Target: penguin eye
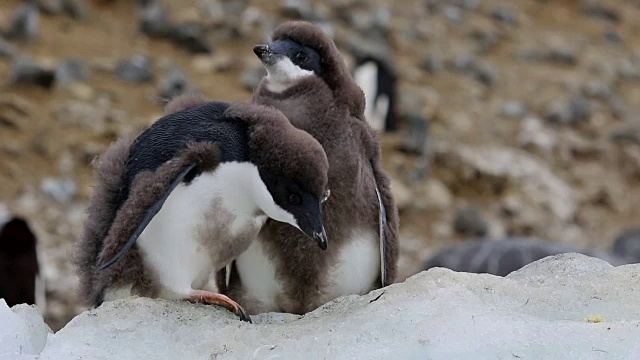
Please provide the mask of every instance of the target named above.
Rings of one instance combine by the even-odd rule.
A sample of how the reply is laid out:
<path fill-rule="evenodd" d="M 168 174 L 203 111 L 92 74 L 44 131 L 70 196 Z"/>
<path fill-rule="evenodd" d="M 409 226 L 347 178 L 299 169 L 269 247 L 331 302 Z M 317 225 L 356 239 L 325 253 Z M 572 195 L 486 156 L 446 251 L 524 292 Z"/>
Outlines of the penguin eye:
<path fill-rule="evenodd" d="M 299 205 L 301 202 L 301 198 L 297 194 L 291 193 L 288 198 L 288 201 L 290 205 Z"/>
<path fill-rule="evenodd" d="M 327 189 L 323 195 L 322 200 L 321 198 L 321 203 L 323 203 L 329 198 L 330 194 L 330 189 Z"/>
<path fill-rule="evenodd" d="M 308 60 L 308 56 L 305 54 L 301 52 L 296 54 L 296 60 L 301 63 L 303 63 L 307 61 Z"/>

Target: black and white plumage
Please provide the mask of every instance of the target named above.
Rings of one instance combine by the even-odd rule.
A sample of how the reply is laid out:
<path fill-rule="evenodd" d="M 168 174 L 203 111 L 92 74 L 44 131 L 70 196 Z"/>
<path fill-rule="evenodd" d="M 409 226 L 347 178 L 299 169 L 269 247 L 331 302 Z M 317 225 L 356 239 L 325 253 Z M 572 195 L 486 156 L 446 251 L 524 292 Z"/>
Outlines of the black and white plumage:
<path fill-rule="evenodd" d="M 327 160 L 321 146 L 309 135 L 291 126 L 283 114 L 272 108 L 254 104 L 207 102 L 200 98 L 184 97 L 175 100 L 168 105 L 168 113 L 133 140 L 120 140 L 101 159 L 96 172 L 96 188 L 76 260 L 80 276 L 82 295 L 90 305 L 97 306 L 103 301 L 134 295 L 205 302 L 225 306 L 245 320 L 250 320 L 240 305 L 223 295 L 216 293 L 215 275 L 250 246 L 267 219 L 284 222 L 300 230 L 324 249 L 328 246 L 320 205 L 327 192 Z"/>
<path fill-rule="evenodd" d="M 363 91 L 365 96 L 365 116 L 371 127 L 380 133 L 385 132 L 391 132 L 397 129 L 395 109 L 396 95 L 396 87 L 397 77 L 393 68 L 387 61 L 371 56 L 357 56 L 353 74 L 354 80 Z"/>

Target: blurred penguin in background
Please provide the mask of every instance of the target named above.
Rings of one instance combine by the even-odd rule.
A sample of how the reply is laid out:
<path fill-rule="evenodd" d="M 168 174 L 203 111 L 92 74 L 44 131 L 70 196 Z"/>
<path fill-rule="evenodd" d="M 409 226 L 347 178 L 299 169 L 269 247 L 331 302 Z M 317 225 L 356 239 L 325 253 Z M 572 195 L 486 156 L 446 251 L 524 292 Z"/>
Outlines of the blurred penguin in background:
<path fill-rule="evenodd" d="M 368 121 L 370 126 L 379 133 L 396 131 L 397 127 L 397 117 L 395 111 L 395 104 L 397 76 L 391 65 L 387 61 L 376 56 L 368 55 L 360 55 L 355 57 L 356 63 L 353 73 L 354 80 L 363 91 L 365 95 L 365 117 Z"/>
<path fill-rule="evenodd" d="M 44 287 L 39 275 L 39 267 L 36 247 L 37 241 L 27 222 L 21 218 L 10 216 L 4 205 L 0 203 L 0 298 L 4 299 L 9 307 L 20 304 L 38 305 L 42 311 L 46 307 L 45 300 Z"/>

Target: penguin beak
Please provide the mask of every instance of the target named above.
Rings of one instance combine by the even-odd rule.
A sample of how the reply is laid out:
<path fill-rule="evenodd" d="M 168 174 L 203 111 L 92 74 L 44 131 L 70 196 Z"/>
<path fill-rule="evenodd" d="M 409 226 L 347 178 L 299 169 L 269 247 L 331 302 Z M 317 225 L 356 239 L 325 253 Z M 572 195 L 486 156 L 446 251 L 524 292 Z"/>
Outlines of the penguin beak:
<path fill-rule="evenodd" d="M 318 205 L 318 210 L 308 213 L 301 217 L 300 221 L 298 221 L 298 225 L 301 231 L 305 233 L 308 237 L 316 241 L 319 246 L 322 250 L 326 250 L 328 246 L 328 241 L 325 229 L 323 223 L 321 211 Z"/>
<path fill-rule="evenodd" d="M 266 64 L 270 63 L 272 59 L 273 55 L 273 53 L 267 44 L 259 44 L 261 45 L 256 45 L 253 49 L 254 52 L 263 63 Z"/>

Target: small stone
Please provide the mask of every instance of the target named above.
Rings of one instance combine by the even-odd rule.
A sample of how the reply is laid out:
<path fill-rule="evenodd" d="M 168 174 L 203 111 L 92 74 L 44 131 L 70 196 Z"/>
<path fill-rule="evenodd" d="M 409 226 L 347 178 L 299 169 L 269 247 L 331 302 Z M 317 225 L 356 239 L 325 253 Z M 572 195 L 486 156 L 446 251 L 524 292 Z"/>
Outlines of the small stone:
<path fill-rule="evenodd" d="M 618 44 L 623 42 L 623 40 L 619 34 L 615 31 L 611 30 L 608 30 L 604 32 L 604 38 L 608 41 L 612 43 L 618 43 Z"/>
<path fill-rule="evenodd" d="M 244 88 L 248 90 L 253 91 L 258 85 L 264 76 L 265 77 L 267 74 L 266 69 L 261 65 L 257 66 L 253 66 L 249 67 L 242 71 L 240 81 Z"/>
<path fill-rule="evenodd" d="M 624 126 L 611 131 L 610 136 L 611 140 L 616 143 L 620 144 L 624 144 L 626 143 L 635 145 L 640 146 L 640 129 L 636 126 Z"/>
<path fill-rule="evenodd" d="M 180 47 L 193 54 L 201 54 L 203 53 L 208 54 L 213 52 L 213 48 L 210 44 L 206 37 L 206 32 L 204 28 L 197 24 L 185 24 L 176 26 L 172 36 L 173 41 Z"/>
<path fill-rule="evenodd" d="M 36 4 L 31 3 L 27 3 L 20 6 L 12 15 L 10 27 L 5 35 L 8 39 L 17 40 L 34 40 L 39 34 L 40 23 L 39 12 Z"/>
<path fill-rule="evenodd" d="M 0 58 L 12 58 L 16 52 L 15 48 L 12 44 L 7 41 L 0 34 Z"/>
<path fill-rule="evenodd" d="M 400 151 L 416 155 L 425 155 L 427 149 L 428 133 L 428 120 L 424 118 L 421 114 L 413 112 L 406 115 L 403 120 L 404 126 L 402 133 L 402 141 L 399 147 Z"/>
<path fill-rule="evenodd" d="M 605 99 L 609 98 L 612 94 L 611 88 L 608 85 L 601 81 L 595 80 L 589 80 L 583 87 L 583 91 L 586 96 L 598 98 Z"/>
<path fill-rule="evenodd" d="M 454 57 L 451 62 L 451 65 L 455 71 L 462 72 L 471 72 L 475 69 L 476 65 L 475 64 L 475 60 L 472 56 L 468 55 L 460 55 Z"/>
<path fill-rule="evenodd" d="M 35 85 L 50 89 L 53 85 L 55 81 L 55 71 L 46 68 L 36 63 L 32 59 L 25 57 L 19 57 L 12 63 L 9 76 L 12 83 L 18 85 Z"/>
<path fill-rule="evenodd" d="M 453 228 L 455 232 L 461 235 L 469 237 L 482 237 L 488 234 L 488 223 L 484 218 L 479 210 L 474 207 L 469 206 L 458 210 L 454 218 Z"/>
<path fill-rule="evenodd" d="M 283 0 L 280 6 L 280 14 L 283 16 L 295 19 L 309 19 L 313 12 L 312 8 L 308 2 L 304 0 Z"/>
<path fill-rule="evenodd" d="M 140 31 L 150 37 L 169 38 L 176 28 L 168 16 L 165 9 L 159 4 L 154 1 L 142 9 L 141 20 L 139 27 Z"/>
<path fill-rule="evenodd" d="M 63 9 L 63 4 L 62 0 L 37 0 L 36 3 L 40 11 L 45 14 L 50 15 L 57 15 L 61 13 Z"/>
<path fill-rule="evenodd" d="M 487 86 L 493 85 L 495 81 L 497 76 L 495 68 L 493 66 L 486 64 L 478 64 L 474 69 L 474 76 L 478 81 Z"/>
<path fill-rule="evenodd" d="M 61 203 L 66 204 L 70 203 L 74 198 L 76 194 L 77 189 L 76 185 L 74 181 L 69 179 L 60 179 L 48 177 L 42 180 L 40 185 L 41 191 L 55 200 Z"/>
<path fill-rule="evenodd" d="M 68 85 L 67 89 L 76 99 L 84 101 L 89 101 L 93 99 L 95 94 L 93 89 L 89 85 L 82 83 L 75 82 Z"/>
<path fill-rule="evenodd" d="M 426 71 L 433 74 L 440 72 L 444 70 L 444 65 L 441 57 L 437 54 L 433 53 L 428 53 L 425 57 L 422 63 L 422 68 Z"/>
<path fill-rule="evenodd" d="M 480 0 L 453 0 L 449 2 L 463 9 L 468 10 L 475 10 L 479 8 L 480 4 Z"/>
<path fill-rule="evenodd" d="M 504 103 L 501 108 L 500 113 L 504 116 L 511 118 L 520 118 L 525 115 L 527 111 L 527 107 L 523 102 L 519 101 L 512 100 Z"/>
<path fill-rule="evenodd" d="M 544 57 L 546 61 L 562 65 L 570 65 L 572 66 L 578 64 L 578 58 L 574 50 L 567 47 L 558 47 L 550 50 Z"/>
<path fill-rule="evenodd" d="M 514 14 L 511 10 L 504 7 L 500 7 L 496 9 L 494 9 L 491 13 L 491 17 L 495 20 L 508 24 L 514 25 L 518 23 L 517 17 Z"/>
<path fill-rule="evenodd" d="M 88 11 L 86 3 L 82 0 L 63 0 L 63 11 L 67 14 L 72 18 L 76 20 L 82 20 L 86 19 Z"/>
<path fill-rule="evenodd" d="M 188 81 L 184 72 L 175 66 L 172 66 L 167 72 L 165 76 L 161 81 L 159 87 L 159 97 L 166 99 L 171 99 L 177 96 L 181 95 L 187 91 L 189 86 Z"/>
<path fill-rule="evenodd" d="M 477 64 L 474 58 L 469 55 L 455 56 L 451 64 L 454 70 L 471 76 L 483 84 L 489 86 L 493 85 L 497 77 L 495 68 L 488 64 Z"/>
<path fill-rule="evenodd" d="M 598 18 L 617 23 L 621 20 L 618 11 L 612 8 L 606 6 L 602 1 L 596 0 L 584 0 L 582 5 L 582 9 L 583 13 L 594 18 Z"/>
<path fill-rule="evenodd" d="M 55 77 L 58 84 L 62 86 L 66 86 L 72 83 L 77 82 L 85 82 L 88 77 L 88 68 L 82 60 L 78 59 L 69 59 L 62 62 L 58 67 L 56 71 Z"/>
<path fill-rule="evenodd" d="M 591 116 L 591 105 L 588 99 L 581 96 L 577 96 L 567 100 L 555 100 L 548 105 L 545 111 L 545 119 L 550 122 L 567 125 L 574 125 L 581 122 L 588 121 Z"/>
<path fill-rule="evenodd" d="M 462 11 L 459 7 L 455 6 L 446 6 L 443 11 L 443 14 L 446 19 L 452 22 L 457 23 L 461 21 L 462 17 Z"/>
<path fill-rule="evenodd" d="M 497 31 L 493 30 L 484 30 L 476 29 L 470 33 L 471 38 L 472 38 L 478 42 L 479 47 L 478 51 L 481 53 L 486 53 L 495 48 L 498 43 L 500 39 L 500 35 Z"/>
<path fill-rule="evenodd" d="M 628 60 L 623 60 L 620 64 L 618 68 L 618 73 L 623 79 L 630 80 L 636 80 L 640 79 L 640 66 L 639 66 Z"/>
<path fill-rule="evenodd" d="M 116 75 L 122 80 L 135 83 L 141 83 L 153 81 L 153 74 L 151 70 L 151 61 L 146 56 L 139 54 L 135 54 L 128 60 L 122 61 L 117 64 L 115 71 Z"/>
<path fill-rule="evenodd" d="M 521 123 L 517 139 L 520 147 L 528 149 L 532 148 L 540 150 L 547 153 L 551 153 L 551 151 L 557 142 L 556 135 L 552 132 L 546 129 L 543 123 L 539 118 L 530 116 L 523 119 Z"/>

